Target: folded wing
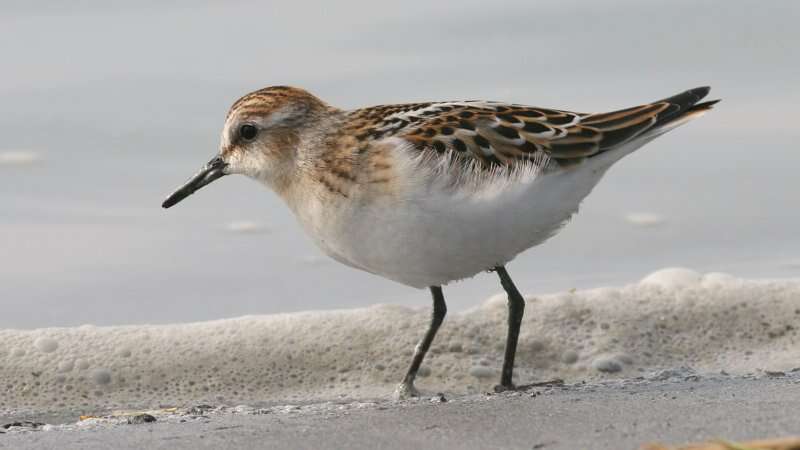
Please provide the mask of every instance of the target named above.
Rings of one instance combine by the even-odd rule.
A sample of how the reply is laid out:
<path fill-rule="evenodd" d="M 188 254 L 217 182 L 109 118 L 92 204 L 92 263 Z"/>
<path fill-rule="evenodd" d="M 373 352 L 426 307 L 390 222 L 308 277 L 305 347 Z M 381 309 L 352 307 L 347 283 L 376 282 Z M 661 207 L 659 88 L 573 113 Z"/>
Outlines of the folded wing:
<path fill-rule="evenodd" d="M 428 103 L 380 106 L 352 112 L 361 119 L 370 118 L 374 125 L 365 129 L 362 138 L 379 139 L 393 136 L 403 138 L 421 151 L 443 154 L 450 151 L 461 154 L 485 167 L 513 165 L 520 161 L 553 161 L 560 166 L 567 166 L 607 151 L 611 151 L 632 140 L 709 109 L 716 101 L 697 103 L 710 92 L 708 87 L 700 87 L 655 102 L 612 112 L 590 114 L 496 102 L 474 101 Z"/>

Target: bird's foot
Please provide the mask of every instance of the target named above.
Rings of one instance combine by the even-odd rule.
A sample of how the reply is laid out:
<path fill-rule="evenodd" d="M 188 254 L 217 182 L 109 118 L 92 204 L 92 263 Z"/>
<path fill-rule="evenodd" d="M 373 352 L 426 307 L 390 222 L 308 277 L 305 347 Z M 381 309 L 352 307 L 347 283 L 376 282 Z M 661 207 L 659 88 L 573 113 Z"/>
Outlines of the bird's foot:
<path fill-rule="evenodd" d="M 393 396 L 395 400 L 399 401 L 403 400 L 407 400 L 415 397 L 419 397 L 420 393 L 414 386 L 412 382 L 402 381 L 396 388 Z"/>
<path fill-rule="evenodd" d="M 515 391 L 518 389 L 517 386 L 512 383 L 508 385 L 504 384 L 501 384 L 495 385 L 493 389 L 495 393 L 500 393 L 508 391 Z"/>

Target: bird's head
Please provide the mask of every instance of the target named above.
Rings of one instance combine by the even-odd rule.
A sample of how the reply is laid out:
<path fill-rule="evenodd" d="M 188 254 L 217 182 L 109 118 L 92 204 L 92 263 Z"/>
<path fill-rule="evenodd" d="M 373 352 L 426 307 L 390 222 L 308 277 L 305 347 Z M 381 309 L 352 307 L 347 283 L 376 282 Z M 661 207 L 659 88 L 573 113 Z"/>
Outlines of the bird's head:
<path fill-rule="evenodd" d="M 242 174 L 263 182 L 279 190 L 289 182 L 295 170 L 298 146 L 332 109 L 320 100 L 302 89 L 281 86 L 262 89 L 243 96 L 232 105 L 226 119 L 222 133 L 219 153 L 201 168 L 199 172 L 173 193 L 161 205 L 168 208 L 179 202 L 207 184 L 228 174 Z"/>

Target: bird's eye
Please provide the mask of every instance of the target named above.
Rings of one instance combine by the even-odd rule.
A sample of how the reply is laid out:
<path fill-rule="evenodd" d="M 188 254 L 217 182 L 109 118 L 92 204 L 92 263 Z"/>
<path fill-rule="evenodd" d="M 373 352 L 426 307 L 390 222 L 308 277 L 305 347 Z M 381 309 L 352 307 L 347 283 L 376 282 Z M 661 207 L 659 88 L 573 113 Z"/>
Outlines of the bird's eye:
<path fill-rule="evenodd" d="M 255 138 L 258 132 L 258 130 L 254 125 L 250 124 L 245 124 L 240 126 L 239 131 L 240 136 L 245 140 L 251 140 Z"/>

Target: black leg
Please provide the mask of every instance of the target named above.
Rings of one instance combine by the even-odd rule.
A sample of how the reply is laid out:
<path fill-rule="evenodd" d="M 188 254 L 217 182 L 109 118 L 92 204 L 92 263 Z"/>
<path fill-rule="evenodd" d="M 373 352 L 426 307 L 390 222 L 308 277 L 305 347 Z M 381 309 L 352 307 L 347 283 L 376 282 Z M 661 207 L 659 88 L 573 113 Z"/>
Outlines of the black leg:
<path fill-rule="evenodd" d="M 515 357 L 521 322 L 523 317 L 525 306 L 525 300 L 519 292 L 503 266 L 498 266 L 495 269 L 499 276 L 502 285 L 507 294 L 509 315 L 508 316 L 508 331 L 500 386 L 498 386 L 498 390 L 514 389 L 515 387 L 512 381 Z"/>
<path fill-rule="evenodd" d="M 442 290 L 440 286 L 432 286 L 430 289 L 433 299 L 433 306 L 430 324 L 424 336 L 415 348 L 413 356 L 412 362 L 403 381 L 398 388 L 395 395 L 400 398 L 405 398 L 416 395 L 416 391 L 414 387 L 414 381 L 425 356 L 433 341 L 437 332 L 445 317 L 447 309 Z"/>

